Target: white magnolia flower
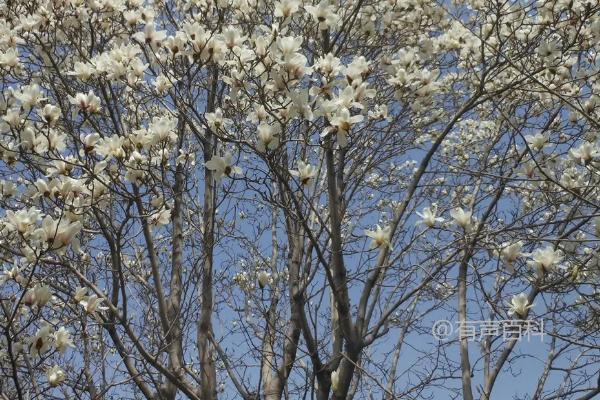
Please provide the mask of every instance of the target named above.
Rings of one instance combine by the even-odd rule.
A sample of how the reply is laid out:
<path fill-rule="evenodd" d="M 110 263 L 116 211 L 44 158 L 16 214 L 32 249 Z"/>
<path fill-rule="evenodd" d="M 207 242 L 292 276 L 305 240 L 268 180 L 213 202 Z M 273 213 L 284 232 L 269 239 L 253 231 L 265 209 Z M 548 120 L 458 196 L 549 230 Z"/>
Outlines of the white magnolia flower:
<path fill-rule="evenodd" d="M 64 382 L 66 378 L 66 374 L 64 372 L 58 365 L 54 365 L 54 366 L 48 369 L 46 373 L 47 378 L 50 385 L 54 387 L 60 385 Z"/>
<path fill-rule="evenodd" d="M 224 117 L 222 109 L 219 108 L 218 107 L 214 113 L 205 113 L 205 117 L 208 124 L 213 130 L 217 131 L 224 128 L 225 128 L 233 123 L 230 119 Z"/>
<path fill-rule="evenodd" d="M 68 347 L 75 347 L 69 332 L 65 327 L 61 327 L 60 329 L 56 331 L 53 335 L 55 348 L 61 353 L 64 354 L 64 353 Z"/>
<path fill-rule="evenodd" d="M 520 294 L 512 296 L 511 300 L 509 304 L 509 309 L 508 314 L 511 316 L 515 315 L 521 318 L 525 317 L 529 309 L 535 305 L 533 304 L 529 304 L 528 296 L 524 293 L 520 293 Z"/>
<path fill-rule="evenodd" d="M 470 229 L 472 225 L 472 213 L 464 210 L 460 208 L 456 208 L 450 211 L 450 216 L 454 219 L 455 223 L 461 227 L 466 230 Z"/>
<path fill-rule="evenodd" d="M 146 24 L 143 32 L 136 32 L 133 36 L 134 39 L 141 43 L 144 43 L 149 45 L 153 48 L 159 47 L 163 40 L 167 37 L 166 31 L 156 31 L 154 24 Z"/>
<path fill-rule="evenodd" d="M 596 146 L 592 143 L 588 142 L 583 142 L 578 148 L 569 150 L 569 154 L 572 158 L 581 162 L 585 164 L 591 160 L 599 156 L 600 152 Z"/>
<path fill-rule="evenodd" d="M 437 223 L 441 223 L 445 221 L 442 217 L 436 217 L 437 210 L 437 206 L 438 205 L 434 204 L 430 207 L 426 207 L 420 212 L 416 212 L 417 215 L 423 219 L 416 223 L 421 223 L 430 228 L 431 228 Z"/>
<path fill-rule="evenodd" d="M 162 94 L 160 95 L 165 94 L 168 90 L 172 88 L 173 84 L 173 82 L 166 76 L 162 74 L 155 79 L 154 83 L 157 93 Z"/>
<path fill-rule="evenodd" d="M 85 296 L 80 302 L 79 302 L 88 314 L 92 314 L 98 311 L 107 310 L 107 307 L 102 307 L 101 305 L 105 299 L 100 298 L 99 299 L 97 295 Z"/>
<path fill-rule="evenodd" d="M 69 75 L 75 76 L 79 79 L 84 82 L 88 81 L 96 71 L 94 67 L 90 64 L 77 61 L 74 65 L 73 70 L 67 73 Z"/>
<path fill-rule="evenodd" d="M 315 167 L 299 159 L 298 164 L 298 169 L 289 171 L 291 175 L 299 178 L 301 185 L 306 185 L 315 177 L 317 172 Z"/>
<path fill-rule="evenodd" d="M 233 165 L 232 162 L 232 155 L 229 153 L 227 153 L 222 157 L 215 155 L 212 158 L 212 159 L 205 163 L 205 167 L 215 173 L 215 178 L 218 182 L 225 176 L 229 177 L 233 175 L 238 175 L 242 173 L 241 168 Z"/>
<path fill-rule="evenodd" d="M 32 135 L 35 152 L 39 154 L 49 151 L 63 151 L 66 147 L 65 141 L 66 137 L 63 133 L 54 130 L 50 130 L 47 135 L 38 135 L 34 139 Z M 21 144 L 24 145 L 27 143 L 26 147 L 30 147 L 29 146 L 28 140 L 24 140 Z M 23 133 L 28 130 L 26 128 Z M 22 134 L 22 139 L 24 139 Z"/>
<path fill-rule="evenodd" d="M 187 39 L 184 32 L 179 31 L 175 33 L 175 36 L 169 36 L 165 42 L 165 47 L 170 51 L 172 55 L 177 56 L 183 55 L 182 50 L 185 49 L 185 43 Z"/>
<path fill-rule="evenodd" d="M 20 138 L 20 147 L 25 150 L 30 150 L 34 147 L 38 140 L 34 131 L 30 126 L 26 126 L 19 134 Z"/>
<path fill-rule="evenodd" d="M 361 55 L 353 59 L 351 63 L 346 66 L 343 72 L 349 82 L 355 84 L 356 81 L 361 82 L 363 77 L 369 70 L 369 66 L 371 62 Z"/>
<path fill-rule="evenodd" d="M 42 109 L 38 111 L 38 113 L 43 120 L 47 123 L 52 126 L 58 119 L 61 115 L 61 111 L 59 107 L 50 104 L 46 104 Z"/>
<path fill-rule="evenodd" d="M 8 110 L 4 113 L 6 113 L 2 118 L 3 121 L 7 122 L 9 126 L 14 127 L 16 127 L 23 123 L 22 114 L 21 116 L 20 110 L 13 108 Z"/>
<path fill-rule="evenodd" d="M 222 34 L 222 38 L 225 44 L 228 49 L 233 49 L 238 52 L 240 48 L 246 40 L 247 38 L 239 28 L 231 26 L 228 26 L 223 29 Z"/>
<path fill-rule="evenodd" d="M 258 280 L 260 288 L 262 289 L 268 285 L 271 281 L 271 274 L 265 271 L 260 271 L 258 274 Z"/>
<path fill-rule="evenodd" d="M 36 333 L 34 337 L 30 338 L 30 354 L 35 357 L 39 357 L 43 354 L 49 349 L 50 345 L 50 336 L 51 326 L 48 324 L 44 324 Z"/>
<path fill-rule="evenodd" d="M 25 302 L 32 305 L 36 305 L 40 308 L 45 306 L 49 302 L 52 297 L 52 293 L 49 286 L 37 286 L 28 291 L 25 298 Z"/>
<path fill-rule="evenodd" d="M 16 281 L 18 283 L 22 282 L 25 278 L 21 275 L 20 270 L 20 268 L 16 266 L 13 266 L 10 270 L 6 270 L 2 271 L 2 275 L 0 277 L 0 283 L 3 283 L 7 281 L 12 280 Z"/>
<path fill-rule="evenodd" d="M 370 245 L 370 249 L 380 248 L 385 247 L 389 247 L 391 250 L 391 242 L 390 244 L 391 236 L 391 226 L 382 227 L 378 225 L 374 231 L 368 230 L 365 231 L 365 235 L 373 239 Z"/>
<path fill-rule="evenodd" d="M 214 60 L 218 62 L 223 59 L 227 51 L 227 46 L 223 39 L 222 35 L 214 36 L 207 41 L 201 53 L 201 58 L 206 61 L 210 59 Z"/>
<path fill-rule="evenodd" d="M 514 268 L 513 263 L 522 255 L 521 250 L 522 250 L 523 242 L 519 241 L 511 244 L 509 243 L 503 243 L 499 254 L 500 258 L 506 265 L 508 269 L 512 272 L 514 272 Z"/>
<path fill-rule="evenodd" d="M 152 226 L 161 226 L 168 225 L 171 221 L 171 210 L 165 208 L 155 213 L 150 216 L 149 221 Z"/>
<path fill-rule="evenodd" d="M 335 26 L 339 18 L 335 9 L 333 5 L 332 6 L 328 0 L 322 0 L 318 5 L 314 6 L 309 5 L 305 6 L 306 11 L 311 15 L 315 22 L 318 22 L 320 30 L 325 30 L 331 27 Z"/>
<path fill-rule="evenodd" d="M 162 143 L 166 141 L 173 143 L 177 143 L 177 133 L 175 133 L 177 128 L 177 121 L 173 118 L 167 118 L 153 117 L 152 122 L 148 128 L 148 139 L 150 144 Z"/>
<path fill-rule="evenodd" d="M 6 210 L 6 217 L 5 226 L 10 230 L 15 230 L 24 235 L 31 232 L 35 223 L 41 219 L 41 211 L 33 207 L 28 208 L 30 209 L 25 209 L 19 210 L 15 212 L 11 210 Z"/>
<path fill-rule="evenodd" d="M 42 241 L 48 243 L 49 249 L 59 249 L 66 246 L 72 242 L 77 234 L 82 230 L 81 221 L 71 222 L 65 219 L 55 220 L 51 216 L 46 216 L 42 222 L 42 227 L 36 231 Z"/>
<path fill-rule="evenodd" d="M 274 14 L 275 17 L 284 18 L 284 19 L 290 17 L 299 10 L 300 2 L 297 0 L 282 0 L 275 3 L 275 7 Z"/>
<path fill-rule="evenodd" d="M 42 179 L 38 179 L 34 184 L 35 187 L 38 193 L 38 195 L 42 195 L 48 197 L 50 197 L 53 193 L 54 189 L 50 185 L 53 181 L 48 182 L 48 181 Z"/>
<path fill-rule="evenodd" d="M 278 49 L 281 53 L 283 59 L 289 60 L 295 56 L 300 49 L 303 41 L 302 37 L 296 37 L 288 36 L 286 37 L 282 37 L 278 38 L 276 43 Z"/>
<path fill-rule="evenodd" d="M 91 134 L 85 135 L 81 135 L 80 138 L 83 144 L 85 153 L 89 153 L 93 151 L 96 145 L 97 145 L 101 138 L 99 134 L 97 133 L 93 133 Z"/>
<path fill-rule="evenodd" d="M 122 158 L 125 156 L 125 152 L 123 148 L 124 140 L 123 136 L 114 135 L 98 140 L 97 141 L 97 145 L 95 145 L 95 149 L 97 153 L 104 156 L 108 158 L 113 157 L 118 158 Z"/>
<path fill-rule="evenodd" d="M 350 112 L 347 108 L 343 108 L 338 112 L 334 116 L 330 121 L 331 125 L 337 128 L 336 133 L 337 140 L 340 147 L 346 147 L 348 144 L 348 134 L 354 124 L 358 123 L 362 121 L 364 117 L 361 115 L 350 116 Z"/>
<path fill-rule="evenodd" d="M 190 151 L 189 152 L 183 149 L 179 149 L 179 154 L 176 160 L 177 165 L 184 165 L 188 162 L 191 166 L 195 166 L 195 153 L 194 153 Z"/>
<path fill-rule="evenodd" d="M 529 135 L 525 136 L 525 139 L 529 146 L 530 147 L 534 150 L 538 151 L 543 149 L 543 148 L 547 146 L 548 140 L 547 136 L 541 133 L 538 133 L 534 135 Z"/>
<path fill-rule="evenodd" d="M 549 245 L 544 248 L 535 250 L 535 251 L 529 255 L 532 259 L 527 262 L 529 266 L 536 268 L 538 276 L 542 277 L 546 273 L 554 270 L 557 265 L 561 262 L 563 258 L 563 253 L 559 250 L 555 250 L 552 245 Z"/>
<path fill-rule="evenodd" d="M 320 57 L 314 65 L 314 68 L 320 72 L 325 76 L 336 75 L 340 72 L 341 68 L 341 60 L 333 55 L 335 54 L 330 52 L 324 56 Z"/>
<path fill-rule="evenodd" d="M 23 107 L 27 110 L 36 105 L 45 98 L 41 89 L 38 84 L 30 84 L 32 85 L 23 86 L 20 91 L 14 93 L 15 98 L 21 101 Z"/>
<path fill-rule="evenodd" d="M 260 152 L 266 152 L 267 149 L 272 150 L 276 149 L 279 145 L 279 140 L 272 125 L 266 124 L 260 124 L 257 129 L 258 129 L 257 136 L 258 137 L 257 148 Z"/>
<path fill-rule="evenodd" d="M 92 113 L 98 113 L 100 110 L 100 98 L 97 96 L 91 90 L 86 94 L 82 93 L 78 93 L 73 97 L 69 96 L 70 103 L 78 107 L 82 110 Z"/>
<path fill-rule="evenodd" d="M 0 183 L 0 196 L 6 198 L 14 197 L 17 192 L 17 185 L 14 183 L 10 181 L 1 180 Z"/>
<path fill-rule="evenodd" d="M 16 67 L 19 63 L 18 50 L 15 48 L 9 48 L 4 52 L 0 52 L 0 66 L 3 66 L 11 68 Z"/>

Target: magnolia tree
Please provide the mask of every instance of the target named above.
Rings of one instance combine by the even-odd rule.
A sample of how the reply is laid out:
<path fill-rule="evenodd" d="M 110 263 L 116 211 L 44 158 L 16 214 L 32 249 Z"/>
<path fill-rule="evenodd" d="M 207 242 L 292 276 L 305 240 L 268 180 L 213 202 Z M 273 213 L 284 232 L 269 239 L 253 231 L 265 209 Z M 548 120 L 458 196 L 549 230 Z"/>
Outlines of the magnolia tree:
<path fill-rule="evenodd" d="M 178 0 L 6 0 L 0 3 L 0 204 L 0 397 L 8 399 L 354 399 L 508 398 L 513 392 L 530 399 L 590 399 L 599 394 L 600 264 L 600 83 L 599 79 L 600 3 L 596 0 L 495 1 L 355 0 Z M 467 325 L 469 321 L 508 322 L 517 327 L 542 319 L 545 338 L 534 346 L 512 333 L 490 331 L 474 340 L 463 332 L 440 339 L 432 330 L 441 319 Z M 505 389 L 519 372 L 526 373 L 526 385 Z"/>

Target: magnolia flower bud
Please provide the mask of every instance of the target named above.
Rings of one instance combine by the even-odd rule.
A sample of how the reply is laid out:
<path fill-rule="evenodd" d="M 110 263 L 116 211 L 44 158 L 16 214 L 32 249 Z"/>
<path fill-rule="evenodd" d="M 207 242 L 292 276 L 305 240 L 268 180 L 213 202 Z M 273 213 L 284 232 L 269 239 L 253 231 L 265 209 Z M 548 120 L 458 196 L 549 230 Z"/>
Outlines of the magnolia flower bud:
<path fill-rule="evenodd" d="M 87 288 L 83 287 L 78 287 L 75 291 L 73 298 L 74 302 L 78 303 L 84 299 L 86 297 L 87 293 Z"/>
<path fill-rule="evenodd" d="M 270 274 L 265 271 L 260 271 L 258 274 L 258 280 L 260 288 L 262 289 L 270 283 L 270 278 L 271 278 Z"/>
<path fill-rule="evenodd" d="M 339 386 L 339 374 L 338 370 L 336 370 L 331 373 L 331 384 L 332 392 L 336 392 L 338 390 Z"/>
<path fill-rule="evenodd" d="M 29 289 L 25 294 L 23 297 L 23 303 L 28 305 L 31 306 L 35 303 L 35 293 L 34 289 Z"/>

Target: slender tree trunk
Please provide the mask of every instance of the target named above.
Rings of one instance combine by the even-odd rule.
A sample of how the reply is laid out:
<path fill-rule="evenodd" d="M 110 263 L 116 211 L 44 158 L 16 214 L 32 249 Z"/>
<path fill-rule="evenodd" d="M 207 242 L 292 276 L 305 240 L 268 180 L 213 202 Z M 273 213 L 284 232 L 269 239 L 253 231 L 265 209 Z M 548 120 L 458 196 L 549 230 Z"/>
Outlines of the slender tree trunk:
<path fill-rule="evenodd" d="M 203 235 L 202 240 L 204 256 L 200 298 L 201 304 L 201 313 L 198 324 L 197 335 L 197 343 L 200 361 L 201 379 L 201 399 L 206 400 L 212 400 L 217 398 L 217 388 L 214 349 L 210 339 L 212 335 L 213 293 L 213 254 L 215 242 L 214 233 L 216 205 L 216 196 L 217 190 L 213 173 L 209 168 L 204 168 Z M 213 66 L 211 72 L 211 78 L 207 101 L 206 112 L 214 112 L 217 102 L 218 80 L 219 72 L 217 67 Z M 207 131 L 203 145 L 203 156 L 205 162 L 211 159 L 217 147 L 217 140 L 212 132 Z"/>
<path fill-rule="evenodd" d="M 173 349 L 170 359 L 169 367 L 175 376 L 183 377 L 183 365 L 182 332 L 180 315 L 181 311 L 182 277 L 183 239 L 183 222 L 182 215 L 184 180 L 183 165 L 177 165 L 175 173 L 175 182 L 173 187 L 174 197 L 174 205 L 172 211 L 172 254 L 170 288 L 170 292 L 166 300 L 166 306 L 167 316 L 170 326 L 165 338 L 171 345 Z M 175 399 L 177 394 L 177 390 L 175 385 L 169 383 L 167 396 L 171 399 Z M 179 122 L 179 149 L 183 142 L 184 127 L 181 119 Z"/>
<path fill-rule="evenodd" d="M 208 336 L 212 334 L 213 292 L 213 258 L 214 236 L 214 225 L 216 190 L 212 171 L 205 167 L 205 181 L 203 222 L 204 230 L 202 243 L 204 256 L 203 269 L 200 298 L 201 304 L 201 312 L 197 335 L 198 348 L 200 360 L 201 388 L 201 398 L 205 400 L 217 399 L 217 392 L 216 373 L 213 353 L 214 352 Z M 212 146 L 206 146 L 204 150 L 204 156 L 205 160 L 209 160 L 212 156 L 213 151 Z"/>
<path fill-rule="evenodd" d="M 462 382 L 463 398 L 466 400 L 473 400 L 471 381 L 471 369 L 469 357 L 468 342 L 468 337 L 465 335 L 461 335 L 460 340 L 460 350 L 461 364 Z M 467 294 L 466 282 L 468 262 L 462 262 L 459 268 L 458 287 L 459 309 L 459 319 L 461 326 L 465 326 L 467 319 L 467 308 L 466 304 L 467 300 Z"/>

